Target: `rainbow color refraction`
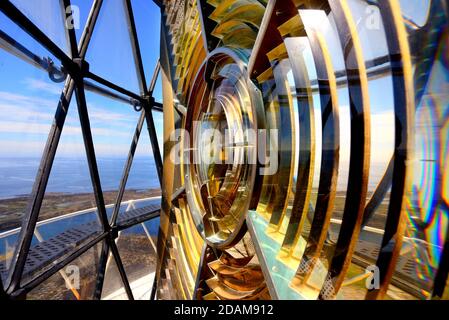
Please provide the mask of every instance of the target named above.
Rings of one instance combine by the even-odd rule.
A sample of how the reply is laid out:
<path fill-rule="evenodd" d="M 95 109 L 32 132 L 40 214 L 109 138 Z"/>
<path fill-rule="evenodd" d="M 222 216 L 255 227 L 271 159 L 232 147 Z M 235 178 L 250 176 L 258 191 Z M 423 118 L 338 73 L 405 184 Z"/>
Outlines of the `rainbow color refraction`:
<path fill-rule="evenodd" d="M 449 6 L 446 0 L 407 1 L 403 0 L 174 0 L 162 2 L 161 70 L 163 79 L 164 147 L 163 200 L 158 246 L 157 295 L 159 299 L 251 299 L 447 299 L 449 294 L 449 166 L 446 160 L 449 149 Z"/>

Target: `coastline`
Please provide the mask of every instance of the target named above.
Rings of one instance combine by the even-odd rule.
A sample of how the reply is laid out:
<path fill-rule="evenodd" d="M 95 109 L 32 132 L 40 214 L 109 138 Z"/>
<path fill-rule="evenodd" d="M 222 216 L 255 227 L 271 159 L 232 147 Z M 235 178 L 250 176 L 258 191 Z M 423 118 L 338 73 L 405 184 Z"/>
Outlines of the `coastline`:
<path fill-rule="evenodd" d="M 39 217 L 39 221 L 45 220 L 66 214 L 88 209 L 96 207 L 95 199 L 93 193 L 80 193 L 76 194 L 62 193 L 46 193 Z M 16 228 L 21 227 L 23 216 L 28 204 L 29 196 L 18 196 L 20 197 L 0 200 L 0 232 L 2 232 Z M 122 201 L 134 200 L 158 196 L 161 196 L 161 189 L 149 189 L 145 190 L 131 189 L 125 191 Z M 114 204 L 117 196 L 117 191 L 103 191 L 105 205 Z"/>

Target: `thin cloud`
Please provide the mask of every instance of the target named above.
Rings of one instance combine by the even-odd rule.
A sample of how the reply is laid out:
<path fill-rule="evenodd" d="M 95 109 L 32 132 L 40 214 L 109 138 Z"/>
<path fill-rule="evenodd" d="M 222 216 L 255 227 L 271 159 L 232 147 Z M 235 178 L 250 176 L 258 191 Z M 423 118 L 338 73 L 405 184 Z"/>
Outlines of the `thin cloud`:
<path fill-rule="evenodd" d="M 61 86 L 56 84 L 47 82 L 39 79 L 30 78 L 26 78 L 23 82 L 27 87 L 29 89 L 37 91 L 43 91 L 52 94 L 56 95 L 60 95 L 62 93 L 62 89 Z"/>
<path fill-rule="evenodd" d="M 0 158 L 29 157 L 41 157 L 46 143 L 46 139 L 42 139 L 37 141 L 17 140 L 0 140 Z M 94 142 L 95 152 L 98 157 L 120 157 L 125 158 L 127 157 L 130 145 L 125 143 L 120 144 L 98 143 Z M 74 157 L 85 156 L 85 147 L 82 141 L 62 141 L 62 139 L 58 147 L 56 157 Z M 144 156 L 148 155 L 152 157 L 152 151 L 151 146 L 139 143 L 135 156 Z"/>
<path fill-rule="evenodd" d="M 38 108 L 36 107 L 43 108 L 50 108 L 55 110 L 57 105 L 58 101 L 53 99 L 47 99 L 35 96 L 30 96 L 12 93 L 10 92 L 0 91 L 0 102 L 4 104 L 8 104 L 17 107 L 23 107 Z"/>

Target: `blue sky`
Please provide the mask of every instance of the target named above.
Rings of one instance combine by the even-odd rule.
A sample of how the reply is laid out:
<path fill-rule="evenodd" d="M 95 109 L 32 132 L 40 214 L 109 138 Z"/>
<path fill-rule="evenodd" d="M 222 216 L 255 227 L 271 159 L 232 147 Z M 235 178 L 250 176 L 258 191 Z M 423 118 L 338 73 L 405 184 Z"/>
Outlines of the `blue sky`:
<path fill-rule="evenodd" d="M 0 119 L 0 158 L 23 156 L 40 157 L 53 119 L 57 101 L 64 85 L 52 82 L 46 73 L 26 63 L 1 49 L 0 51 L 0 110 L 2 115 Z M 86 57 L 93 72 L 132 91 L 139 92 L 138 83 L 126 23 L 122 1 L 104 1 L 102 9 Z M 97 157 L 126 157 L 139 114 L 127 105 L 86 91 L 93 136 Z M 394 127 L 392 109 L 391 77 L 370 81 L 371 114 L 372 136 L 372 162 L 386 164 L 392 151 Z M 132 0 L 145 71 L 148 84 L 159 55 L 160 9 L 151 0 Z M 68 50 L 62 27 L 63 20 L 57 1 L 43 0 L 38 1 L 20 0 L 11 0 L 23 12 L 57 44 L 67 52 Z M 73 99 L 59 146 L 57 156 L 85 158 L 85 154 L 76 106 Z M 361 38 L 363 49 L 367 60 L 385 54 L 384 29 L 368 30 L 364 23 L 366 14 L 364 7 L 358 8 L 353 8 Z M 341 163 L 347 165 L 350 143 L 348 97 L 346 90 L 339 90 L 339 96 L 341 127 Z M 42 57 L 52 57 L 47 51 L 0 13 L 0 28 L 29 49 Z M 93 0 L 72 0 L 72 4 L 78 8 L 80 28 L 75 31 L 79 40 Z M 152 155 L 147 131 L 143 130 L 142 136 L 137 155 Z M 156 114 L 155 119 L 160 141 L 162 136 L 162 114 Z M 323 31 L 331 48 L 339 48 L 338 42 L 332 39 L 332 33 Z M 163 100 L 160 80 L 154 93 L 157 100 Z M 341 58 L 334 54 L 336 69 L 344 69 Z M 326 24 L 319 27 L 326 29 Z"/>
<path fill-rule="evenodd" d="M 15 156 L 39 157 L 44 147 L 63 85 L 51 81 L 46 73 L 0 49 L 0 110 L 2 114 L 0 121 L 0 158 Z M 138 83 L 126 23 L 122 1 L 105 1 L 86 57 L 93 72 L 132 91 L 139 93 Z M 97 157 L 126 157 L 132 138 L 139 114 L 129 106 L 90 92 L 86 93 L 93 136 Z M 132 0 L 145 71 L 149 82 L 159 55 L 160 10 L 151 0 Z M 63 22 L 58 5 L 59 1 L 37 1 L 13 0 L 12 2 L 19 8 L 58 45 L 68 53 L 68 49 L 61 26 Z M 84 149 L 74 96 L 62 135 L 57 155 L 72 157 L 85 157 Z M 54 57 L 0 12 L 0 28 L 34 53 L 42 57 L 50 57 L 58 64 Z M 90 10 L 92 0 L 72 0 L 72 5 L 79 7 L 79 28 L 76 32 L 79 41 Z M 147 154 L 151 152 L 147 131 L 144 129 L 137 155 Z M 158 134 L 162 135 L 162 115 L 154 114 Z M 162 100 L 160 80 L 154 93 L 157 100 Z"/>

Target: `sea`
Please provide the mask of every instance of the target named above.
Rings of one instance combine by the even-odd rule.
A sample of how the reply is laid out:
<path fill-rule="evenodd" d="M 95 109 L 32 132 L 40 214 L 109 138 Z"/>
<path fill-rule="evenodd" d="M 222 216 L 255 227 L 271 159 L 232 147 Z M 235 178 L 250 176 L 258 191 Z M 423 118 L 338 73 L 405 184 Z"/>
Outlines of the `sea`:
<path fill-rule="evenodd" d="M 30 194 L 40 165 L 40 159 L 34 158 L 2 158 L 0 162 L 0 199 L 10 199 Z M 92 185 L 86 159 L 73 158 L 56 158 L 53 165 L 47 187 L 46 192 L 75 194 L 92 192 Z M 136 157 L 131 168 L 127 185 L 127 189 L 138 190 L 159 189 L 160 185 L 158 180 L 155 163 L 152 158 Z M 44 221 L 37 227 L 42 239 L 48 239 L 56 236 L 63 231 L 73 226 L 77 226 L 99 220 L 94 208 L 93 210 L 61 219 L 47 223 Z M 114 191 L 118 189 L 125 165 L 126 159 L 122 158 L 98 158 L 97 160 L 102 187 L 104 191 Z M 18 239 L 19 230 L 0 233 L 0 255 L 4 255 L 14 249 Z M 159 229 L 159 218 L 145 222 L 146 231 L 140 225 L 123 232 L 142 234 L 148 233 L 153 237 L 157 236 Z M 381 166 L 372 171 L 373 180 L 370 179 L 369 189 L 373 190 L 384 171 Z M 137 201 L 136 208 L 153 204 L 160 203 L 160 198 Z M 346 171 L 340 171 L 342 181 L 348 180 Z M 38 238 L 34 236 L 32 242 L 33 246 L 39 244 Z M 107 215 L 111 216 L 113 208 L 107 208 Z M 4 272 L 0 272 L 0 276 L 4 277 Z M 344 189 L 344 183 L 340 186 Z"/>
<path fill-rule="evenodd" d="M 36 158 L 0 158 L 0 199 L 7 199 L 30 194 L 39 168 L 40 159 Z M 53 165 L 47 187 L 45 192 L 52 193 L 65 193 L 72 194 L 92 192 L 92 185 L 89 171 L 87 161 L 81 158 L 56 158 Z M 159 189 L 160 187 L 155 164 L 153 159 L 148 157 L 136 157 L 131 168 L 127 183 L 127 190 L 138 190 Z M 124 158 L 98 158 L 97 160 L 101 183 L 103 191 L 116 191 L 120 183 L 126 161 Z M 376 187 L 382 176 L 386 168 L 386 163 L 382 164 L 372 164 L 370 172 L 369 184 L 368 188 L 372 192 Z M 338 180 L 338 190 L 345 190 L 347 181 L 348 171 L 344 166 L 340 170 L 340 176 Z M 316 180 L 314 184 L 318 184 Z"/>
<path fill-rule="evenodd" d="M 40 164 L 40 159 L 34 158 L 2 158 L 0 162 L 0 199 L 11 199 L 22 196 L 30 195 Z M 53 165 L 47 187 L 45 192 L 75 194 L 92 192 L 92 186 L 87 161 L 80 158 L 56 158 Z M 70 228 L 94 222 L 100 232 L 101 228 L 95 208 L 91 210 L 86 210 L 75 215 L 67 215 L 60 219 L 43 221 L 35 227 L 43 241 L 51 238 Z M 151 158 L 137 158 L 133 161 L 126 189 L 141 190 L 160 189 L 155 163 Z M 118 158 L 98 158 L 97 160 L 103 191 L 116 191 L 120 183 L 126 159 Z M 19 235 L 19 228 L 0 232 L 0 257 L 8 256 L 16 246 Z M 123 233 L 140 234 L 149 234 L 153 238 L 157 237 L 159 229 L 159 217 L 122 231 Z M 135 209 L 149 205 L 157 205 L 161 200 L 157 198 L 137 200 L 133 205 Z M 9 261 L 0 260 L 0 276 L 4 279 Z M 32 246 L 38 245 L 40 241 L 35 233 L 32 240 Z M 113 208 L 108 206 L 106 209 L 109 219 L 112 214 Z M 126 211 L 127 203 L 122 205 L 121 210 Z"/>
<path fill-rule="evenodd" d="M 40 162 L 40 158 L 0 158 L 0 199 L 7 199 L 30 194 L 39 168 Z M 92 185 L 87 160 L 80 158 L 56 158 L 53 165 L 47 187 L 45 192 L 54 193 L 65 193 L 72 194 L 92 192 Z M 155 164 L 153 158 L 143 157 L 136 157 L 133 162 L 130 172 L 127 184 L 127 189 L 141 190 L 154 189 L 159 189 L 160 187 Z M 118 190 L 126 161 L 124 158 L 98 158 L 97 161 L 103 191 L 113 191 Z"/>

